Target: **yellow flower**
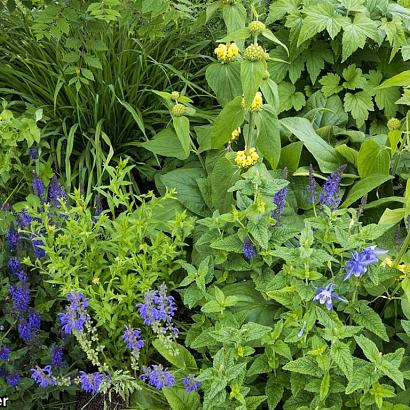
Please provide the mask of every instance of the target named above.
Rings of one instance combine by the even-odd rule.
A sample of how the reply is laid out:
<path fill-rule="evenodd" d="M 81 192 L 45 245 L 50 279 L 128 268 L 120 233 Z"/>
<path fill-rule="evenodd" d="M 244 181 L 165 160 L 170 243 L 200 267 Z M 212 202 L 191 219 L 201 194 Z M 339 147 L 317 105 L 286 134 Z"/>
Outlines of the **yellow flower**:
<path fill-rule="evenodd" d="M 404 273 L 410 273 L 410 266 L 405 264 L 401 264 L 396 267 L 395 268 L 401 272 Z M 389 258 L 385 258 L 383 261 L 383 263 L 390 267 L 394 267 L 394 262 Z"/>
<path fill-rule="evenodd" d="M 247 149 L 246 146 L 244 151 L 238 151 L 236 155 L 235 160 L 236 165 L 237 165 L 243 168 L 247 168 L 253 165 L 258 161 L 259 157 L 259 156 L 256 151 L 256 148 L 253 148 Z"/>
<path fill-rule="evenodd" d="M 258 91 L 255 96 L 253 101 L 251 105 L 251 111 L 258 111 L 262 108 L 263 102 L 262 93 Z"/>
<path fill-rule="evenodd" d="M 239 126 L 238 128 L 234 130 L 231 134 L 231 141 L 235 141 L 240 135 L 241 133 L 241 129 Z"/>
<path fill-rule="evenodd" d="M 244 54 L 244 58 L 248 60 L 253 62 L 257 61 L 261 61 L 269 59 L 269 55 L 263 48 L 263 47 L 257 44 L 251 44 L 245 49 Z"/>
<path fill-rule="evenodd" d="M 239 53 L 239 49 L 235 43 L 230 43 L 232 44 L 219 44 L 217 48 L 214 51 L 217 57 L 219 62 L 223 64 L 228 63 L 234 61 L 237 57 Z"/>
<path fill-rule="evenodd" d="M 99 284 L 100 282 L 100 278 L 96 276 L 96 278 L 95 276 L 92 280 L 93 284 Z"/>

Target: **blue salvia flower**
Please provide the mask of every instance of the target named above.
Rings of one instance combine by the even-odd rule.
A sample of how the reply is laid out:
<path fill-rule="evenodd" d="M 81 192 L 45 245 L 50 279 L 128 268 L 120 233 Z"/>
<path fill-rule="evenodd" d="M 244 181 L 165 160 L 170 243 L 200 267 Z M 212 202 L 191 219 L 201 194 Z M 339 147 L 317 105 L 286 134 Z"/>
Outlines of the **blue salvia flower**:
<path fill-rule="evenodd" d="M 20 381 L 20 377 L 17 371 L 11 371 L 7 376 L 7 385 L 8 383 L 11 387 L 16 388 Z"/>
<path fill-rule="evenodd" d="M 171 324 L 172 318 L 176 310 L 174 298 L 172 296 L 168 296 L 166 292 L 167 288 L 165 284 L 161 284 L 159 292 L 158 290 L 151 290 L 146 292 L 144 296 L 144 303 L 137 305 L 138 310 L 141 317 L 146 325 L 152 325 L 156 322 L 160 321 L 164 321 Z"/>
<path fill-rule="evenodd" d="M 169 372 L 166 367 L 165 370 L 162 365 L 152 365 L 151 367 L 141 366 L 144 373 L 140 375 L 139 379 L 146 381 L 150 385 L 154 387 L 160 391 L 163 387 L 172 387 L 175 383 L 175 377 Z"/>
<path fill-rule="evenodd" d="M 9 287 L 9 292 L 12 299 L 13 310 L 19 315 L 20 315 L 27 311 L 28 306 L 30 297 L 29 295 L 29 291 L 26 285 L 24 283 L 20 284 L 16 284 Z"/>
<path fill-rule="evenodd" d="M 52 207 L 60 207 L 61 203 L 60 204 L 60 200 L 65 201 L 66 201 L 67 197 L 66 193 L 64 189 L 63 185 L 60 184 L 56 175 L 54 175 L 50 183 L 48 193 L 48 199 Z"/>
<path fill-rule="evenodd" d="M 50 352 L 52 364 L 53 367 L 61 367 L 63 364 L 63 351 L 61 347 L 59 346 L 53 345 L 50 350 Z"/>
<path fill-rule="evenodd" d="M 45 190 L 44 185 L 41 179 L 37 174 L 33 173 L 33 179 L 32 184 L 35 196 L 36 194 L 42 203 L 46 202 L 45 201 Z"/>
<path fill-rule="evenodd" d="M 89 393 L 96 394 L 99 392 L 101 384 L 102 384 L 105 378 L 105 375 L 97 372 L 89 374 L 85 373 L 84 371 L 80 371 L 80 377 L 81 387 L 83 391 Z"/>
<path fill-rule="evenodd" d="M 352 275 L 359 277 L 367 272 L 367 267 L 370 265 L 378 262 L 378 255 L 382 255 L 387 253 L 389 251 L 380 249 L 376 249 L 376 246 L 371 246 L 366 248 L 360 252 L 353 252 L 351 258 L 345 265 L 343 268 L 347 273 L 346 274 L 344 280 L 348 280 Z"/>
<path fill-rule="evenodd" d="M 27 343 L 31 343 L 38 334 L 40 330 L 41 322 L 41 318 L 38 312 L 33 309 L 31 309 L 28 315 L 28 319 L 20 319 L 18 326 L 18 332 L 20 337 L 23 341 Z"/>
<path fill-rule="evenodd" d="M 92 216 L 92 220 L 95 224 L 98 220 L 98 216 L 101 214 L 103 210 L 100 198 L 98 197 L 97 196 L 95 203 L 95 212 L 93 218 Z"/>
<path fill-rule="evenodd" d="M 30 227 L 33 220 L 33 216 L 29 215 L 26 209 L 24 209 L 20 212 L 20 216 L 22 223 L 22 228 L 28 228 Z"/>
<path fill-rule="evenodd" d="M 10 349 L 6 346 L 2 346 L 0 349 L 0 360 L 1 360 L 5 361 L 9 359 Z"/>
<path fill-rule="evenodd" d="M 337 299 L 344 302 L 348 301 L 344 298 L 338 295 L 334 292 L 333 291 L 336 287 L 337 286 L 333 283 L 329 283 L 325 288 L 321 287 L 314 287 L 319 291 L 312 300 L 314 302 L 320 301 L 320 304 L 324 304 L 328 310 L 331 310 L 333 306 L 333 298 Z"/>
<path fill-rule="evenodd" d="M 46 256 L 46 252 L 45 251 L 42 247 L 44 246 L 44 244 L 43 240 L 35 233 L 30 236 L 34 253 L 35 257 L 42 259 L 43 258 Z"/>
<path fill-rule="evenodd" d="M 309 170 L 309 183 L 306 188 L 308 195 L 308 203 L 316 203 L 317 199 L 317 191 L 318 185 L 315 179 L 314 174 L 313 166 L 310 163 Z"/>
<path fill-rule="evenodd" d="M 131 351 L 133 355 L 138 356 L 140 349 L 144 346 L 144 342 L 141 338 L 141 334 L 139 330 L 133 330 L 130 326 L 126 326 L 125 328 L 125 332 L 122 338 L 127 344 L 127 346 L 126 344 L 127 349 Z"/>
<path fill-rule="evenodd" d="M 185 388 L 188 393 L 197 391 L 201 385 L 201 383 L 200 382 L 195 380 L 195 375 L 192 375 L 192 374 L 185 378 L 182 378 L 181 380 Z"/>
<path fill-rule="evenodd" d="M 9 230 L 7 231 L 6 236 L 6 242 L 8 247 L 10 251 L 14 251 L 17 249 L 17 245 L 19 238 L 18 232 L 15 229 L 13 224 L 10 224 Z"/>
<path fill-rule="evenodd" d="M 85 298 L 83 294 L 73 291 L 66 295 L 67 300 L 71 302 L 69 306 L 66 307 L 66 313 L 58 313 L 59 320 L 63 327 L 63 332 L 68 335 L 74 331 L 81 333 L 85 324 L 89 321 L 89 317 L 87 311 L 89 298 Z"/>
<path fill-rule="evenodd" d="M 256 249 L 252 242 L 251 242 L 249 238 L 245 238 L 243 241 L 242 245 L 242 249 L 244 257 L 249 260 L 255 258 L 257 255 Z"/>
<path fill-rule="evenodd" d="M 9 268 L 12 272 L 20 281 L 24 282 L 27 280 L 27 276 L 22 267 L 18 258 L 16 257 L 12 257 L 14 258 L 10 258 L 8 262 L 8 266 Z"/>
<path fill-rule="evenodd" d="M 288 191 L 288 187 L 284 187 L 274 195 L 274 197 L 273 201 L 276 206 L 276 210 L 272 211 L 271 215 L 276 221 L 280 221 L 284 207 L 286 198 Z M 286 167 L 285 167 L 283 171 L 283 178 L 287 180 L 288 172 L 288 171 Z"/>
<path fill-rule="evenodd" d="M 46 365 L 43 369 L 38 366 L 37 365 L 35 369 L 31 369 L 32 373 L 31 377 L 39 386 L 40 387 L 44 388 L 50 386 L 56 385 L 57 382 L 56 379 L 52 374 L 52 369 L 50 365 Z"/>
<path fill-rule="evenodd" d="M 323 190 L 319 197 L 319 200 L 322 205 L 327 206 L 332 210 L 336 210 L 342 200 L 339 196 L 340 192 L 340 188 L 339 184 L 340 184 L 343 173 L 347 165 L 342 165 L 334 172 L 328 177 L 323 187 Z"/>

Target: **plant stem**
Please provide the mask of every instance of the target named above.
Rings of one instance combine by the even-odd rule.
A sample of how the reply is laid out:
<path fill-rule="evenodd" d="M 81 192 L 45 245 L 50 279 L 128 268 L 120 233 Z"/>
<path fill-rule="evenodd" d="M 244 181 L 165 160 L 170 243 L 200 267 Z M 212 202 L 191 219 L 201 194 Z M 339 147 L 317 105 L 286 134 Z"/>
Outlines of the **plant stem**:
<path fill-rule="evenodd" d="M 397 268 L 402 258 L 406 252 L 410 244 L 410 230 L 409 230 L 405 239 L 401 247 L 398 255 L 396 259 L 393 264 L 393 268 Z"/>

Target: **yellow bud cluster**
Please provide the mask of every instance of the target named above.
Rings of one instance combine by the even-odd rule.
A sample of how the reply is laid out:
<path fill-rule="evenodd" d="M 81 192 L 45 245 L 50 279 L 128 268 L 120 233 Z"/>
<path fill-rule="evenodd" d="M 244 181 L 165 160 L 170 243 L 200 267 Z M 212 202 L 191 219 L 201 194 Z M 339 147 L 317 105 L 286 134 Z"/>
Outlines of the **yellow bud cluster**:
<path fill-rule="evenodd" d="M 241 133 L 241 129 L 239 126 L 238 128 L 234 130 L 231 134 L 231 141 L 235 141 L 240 135 Z"/>
<path fill-rule="evenodd" d="M 249 23 L 248 27 L 252 34 L 260 34 L 265 28 L 265 24 L 259 21 L 253 21 Z"/>
<path fill-rule="evenodd" d="M 262 46 L 261 46 L 257 44 L 252 44 L 246 48 L 244 52 L 244 58 L 248 60 L 253 62 L 258 61 L 266 60 L 269 56 L 265 51 Z"/>
<path fill-rule="evenodd" d="M 172 108 L 172 115 L 176 117 L 180 117 L 184 115 L 186 111 L 186 107 L 182 104 L 176 103 Z"/>
<path fill-rule="evenodd" d="M 244 151 L 238 151 L 236 155 L 235 160 L 236 165 L 237 165 L 243 168 L 247 168 L 253 165 L 258 161 L 259 157 L 259 156 L 256 151 L 256 148 L 253 148 L 247 149 L 246 146 Z"/>
<path fill-rule="evenodd" d="M 258 91 L 255 96 L 253 101 L 252 102 L 251 107 L 251 111 L 260 111 L 262 107 L 263 103 L 262 93 Z"/>
<path fill-rule="evenodd" d="M 180 96 L 179 92 L 175 91 L 174 90 L 171 94 L 171 99 L 177 101 Z"/>
<path fill-rule="evenodd" d="M 237 45 L 234 43 L 230 43 L 232 44 L 219 44 L 219 45 L 214 51 L 217 57 L 219 62 L 223 64 L 228 63 L 234 61 L 237 57 L 239 53 L 239 49 Z"/>
<path fill-rule="evenodd" d="M 388 126 L 389 130 L 396 130 L 400 128 L 401 124 L 400 120 L 396 118 L 390 118 L 387 123 L 387 128 Z"/>

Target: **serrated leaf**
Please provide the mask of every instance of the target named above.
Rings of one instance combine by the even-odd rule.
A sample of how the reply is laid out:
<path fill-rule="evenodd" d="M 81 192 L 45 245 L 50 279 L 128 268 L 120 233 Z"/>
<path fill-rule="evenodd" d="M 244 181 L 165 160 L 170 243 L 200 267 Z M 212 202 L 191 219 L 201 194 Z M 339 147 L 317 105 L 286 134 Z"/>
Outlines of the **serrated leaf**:
<path fill-rule="evenodd" d="M 304 356 L 297 359 L 286 364 L 283 369 L 288 371 L 316 377 L 321 377 L 322 373 L 318 366 L 316 361 L 313 357 L 309 356 Z"/>
<path fill-rule="evenodd" d="M 354 94 L 347 93 L 344 98 L 344 107 L 346 111 L 351 113 L 352 117 L 356 120 L 358 127 L 362 126 L 368 118 L 369 114 L 369 111 L 374 111 L 374 106 L 372 100 L 371 95 L 365 91 L 361 91 Z"/>
<path fill-rule="evenodd" d="M 353 320 L 358 324 L 361 325 L 385 341 L 389 340 L 385 327 L 379 315 L 371 308 L 363 303 L 359 304 L 359 313 L 355 313 L 353 316 Z"/>
<path fill-rule="evenodd" d="M 349 348 L 346 344 L 338 340 L 333 342 L 330 350 L 330 354 L 332 359 L 342 371 L 349 380 L 353 372 L 353 358 Z"/>
<path fill-rule="evenodd" d="M 366 85 L 366 79 L 363 75 L 362 71 L 359 67 L 358 69 L 355 64 L 352 64 L 343 70 L 343 77 L 345 80 L 344 84 L 343 82 L 343 87 L 347 89 L 354 90 L 358 88 L 360 89 L 364 89 Z"/>
<path fill-rule="evenodd" d="M 301 110 L 306 103 L 305 96 L 300 92 L 296 92 L 296 88 L 293 84 L 286 82 L 281 82 L 278 86 L 279 97 L 280 105 L 280 112 L 287 111 L 293 108 L 297 111 Z"/>

